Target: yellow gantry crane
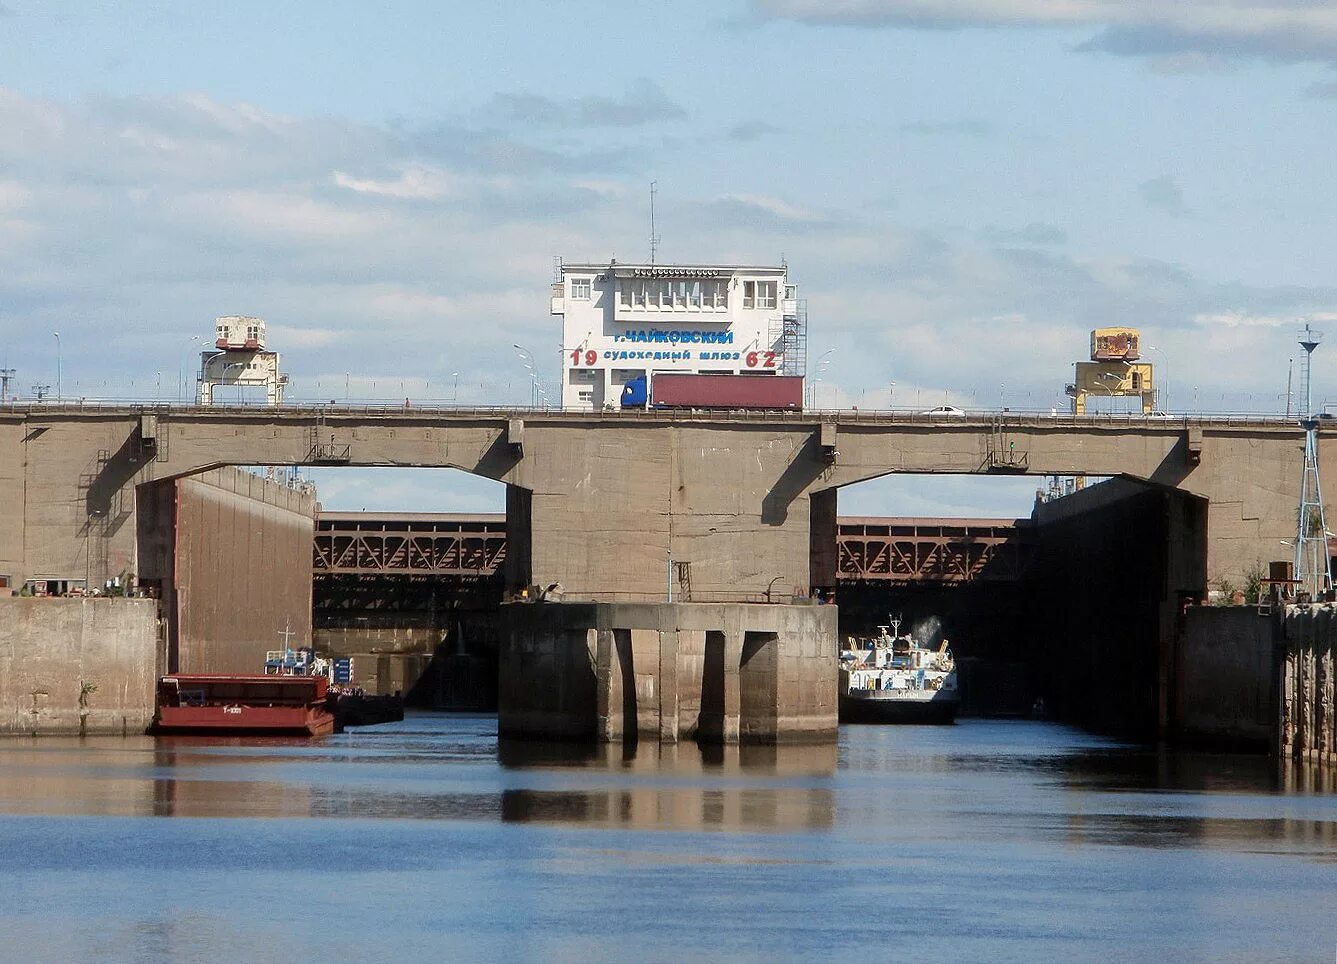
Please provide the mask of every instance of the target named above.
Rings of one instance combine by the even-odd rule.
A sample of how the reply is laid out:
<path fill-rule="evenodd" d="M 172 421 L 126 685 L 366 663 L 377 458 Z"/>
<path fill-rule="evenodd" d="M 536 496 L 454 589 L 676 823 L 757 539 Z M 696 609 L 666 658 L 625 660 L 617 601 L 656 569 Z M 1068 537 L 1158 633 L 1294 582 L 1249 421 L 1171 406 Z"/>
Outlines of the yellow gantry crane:
<path fill-rule="evenodd" d="M 1090 361 L 1077 362 L 1075 382 L 1067 386 L 1066 392 L 1072 399 L 1072 412 L 1078 415 L 1085 414 L 1087 397 L 1140 397 L 1143 415 L 1155 411 L 1155 394 L 1152 364 L 1140 361 L 1139 341 L 1141 336 L 1137 329 L 1122 327 L 1098 328 L 1092 331 Z"/>

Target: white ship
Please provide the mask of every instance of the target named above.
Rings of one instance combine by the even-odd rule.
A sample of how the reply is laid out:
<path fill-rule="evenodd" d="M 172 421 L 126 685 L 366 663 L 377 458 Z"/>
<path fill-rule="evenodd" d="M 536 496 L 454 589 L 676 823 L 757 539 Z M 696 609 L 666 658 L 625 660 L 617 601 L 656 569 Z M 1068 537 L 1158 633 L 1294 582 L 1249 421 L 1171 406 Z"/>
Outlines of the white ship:
<path fill-rule="evenodd" d="M 851 649 L 842 650 L 840 657 L 839 717 L 841 722 L 953 723 L 959 704 L 959 695 L 954 661 L 945 639 L 936 651 L 919 646 L 909 634 L 900 635 L 900 618 L 891 618 L 876 637 L 855 639 Z"/>

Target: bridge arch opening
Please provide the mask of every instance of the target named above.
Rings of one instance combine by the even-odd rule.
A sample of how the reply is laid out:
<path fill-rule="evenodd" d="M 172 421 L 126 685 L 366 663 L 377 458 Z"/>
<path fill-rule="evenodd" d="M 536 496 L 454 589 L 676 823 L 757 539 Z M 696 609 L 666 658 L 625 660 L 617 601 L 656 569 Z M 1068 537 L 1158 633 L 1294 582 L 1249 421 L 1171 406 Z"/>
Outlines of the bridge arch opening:
<path fill-rule="evenodd" d="M 367 665 L 362 678 L 381 692 L 404 691 L 416 704 L 431 708 L 488 710 L 496 706 L 496 613 L 510 579 L 528 581 L 513 555 L 523 539 L 508 538 L 509 531 L 525 532 L 527 518 L 509 516 L 524 500 L 517 488 L 454 468 L 322 467 L 305 470 L 320 497 L 313 551 L 313 642 L 318 649 L 341 653 Z"/>
<path fill-rule="evenodd" d="M 1206 501 L 1171 487 L 1116 476 L 1075 489 L 1035 476 L 888 475 L 812 494 L 813 586 L 839 603 L 841 637 L 872 635 L 893 616 L 923 644 L 935 647 L 947 639 L 957 659 L 965 711 L 979 715 L 1027 716 L 1042 706 L 1047 714 L 1130 735 L 1152 734 L 1169 709 L 1172 667 L 1165 665 L 1184 603 L 1201 599 L 1206 589 Z"/>

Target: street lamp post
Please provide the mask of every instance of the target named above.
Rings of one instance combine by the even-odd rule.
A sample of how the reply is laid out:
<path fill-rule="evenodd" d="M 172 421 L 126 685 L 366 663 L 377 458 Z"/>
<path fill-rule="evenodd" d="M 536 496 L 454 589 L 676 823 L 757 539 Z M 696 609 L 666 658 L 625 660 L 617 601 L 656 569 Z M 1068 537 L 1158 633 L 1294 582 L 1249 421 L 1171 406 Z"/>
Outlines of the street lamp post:
<path fill-rule="evenodd" d="M 532 353 L 522 346 L 513 342 L 513 347 L 517 352 L 524 366 L 528 371 L 531 381 L 531 394 L 530 405 L 536 407 L 538 398 L 539 378 Z"/>
<path fill-rule="evenodd" d="M 179 364 L 178 369 L 178 402 L 184 402 L 184 391 L 185 387 L 184 374 L 184 368 Z M 191 335 L 189 339 L 190 344 L 197 343 L 201 340 L 199 335 Z"/>
<path fill-rule="evenodd" d="M 457 371 L 451 373 L 454 380 L 454 385 L 452 393 L 452 405 L 456 405 L 458 401 L 459 372 Z"/>
<path fill-rule="evenodd" d="M 1160 392 L 1159 404 L 1158 408 L 1162 411 L 1166 412 L 1170 411 L 1169 393 L 1168 367 L 1164 362 L 1164 352 L 1156 346 L 1148 346 L 1148 350 L 1156 353 L 1162 360 L 1162 382 L 1163 386 Z"/>
<path fill-rule="evenodd" d="M 56 347 L 56 373 L 57 377 L 56 382 L 56 396 L 58 402 L 61 398 L 61 348 L 60 335 L 58 331 L 53 331 Z"/>
<path fill-rule="evenodd" d="M 818 389 L 820 385 L 826 369 L 830 361 L 830 357 L 837 349 L 833 347 L 823 352 L 817 362 L 812 393 L 812 404 L 815 408 L 820 406 L 820 399 Z"/>

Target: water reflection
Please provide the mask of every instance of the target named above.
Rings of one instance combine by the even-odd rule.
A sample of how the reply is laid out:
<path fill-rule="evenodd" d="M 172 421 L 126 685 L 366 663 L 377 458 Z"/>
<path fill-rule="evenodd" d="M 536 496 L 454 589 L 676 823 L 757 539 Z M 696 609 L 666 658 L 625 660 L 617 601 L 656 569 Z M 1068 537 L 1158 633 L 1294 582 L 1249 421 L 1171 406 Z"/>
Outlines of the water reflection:
<path fill-rule="evenodd" d="M 991 959 L 1300 959 L 1331 946 L 1331 877 L 1337 857 L 1337 794 L 1332 772 L 1274 766 L 1262 758 L 1161 753 L 1112 743 L 1053 724 L 967 721 L 953 727 L 846 727 L 835 746 L 698 748 L 641 743 L 635 750 L 497 741 L 495 718 L 427 716 L 314 741 L 14 738 L 0 743 L 0 932 L 20 960 L 290 958 L 316 947 L 338 958 L 329 936 L 349 934 L 387 959 L 601 959 L 636 947 L 638 959 L 673 961 L 684 957 L 949 961 Z M 320 913 L 293 912 L 293 894 Z"/>
<path fill-rule="evenodd" d="M 576 767 L 587 773 L 616 773 L 618 784 L 558 789 L 511 788 L 502 793 L 502 820 L 574 823 L 645 828 L 704 829 L 818 829 L 834 824 L 835 796 L 830 781 L 838 764 L 835 744 L 780 746 L 698 746 L 692 742 L 666 746 L 653 743 L 596 746 L 544 743 L 503 739 L 498 746 L 498 761 L 509 770 Z"/>
<path fill-rule="evenodd" d="M 18 738 L 0 743 L 0 813 L 142 816 L 393 819 L 478 821 L 610 828 L 733 831 L 839 831 L 891 844 L 994 839 L 1051 840 L 1073 845 L 1293 850 L 1329 860 L 1337 850 L 1337 775 L 1311 766 L 1278 766 L 1267 758 L 1173 753 L 1118 745 L 1048 724 L 972 722 L 955 727 L 847 727 L 831 745 L 699 747 L 693 743 L 595 746 L 496 739 L 494 718 L 422 717 L 316 741 L 186 737 L 107 739 Z"/>

